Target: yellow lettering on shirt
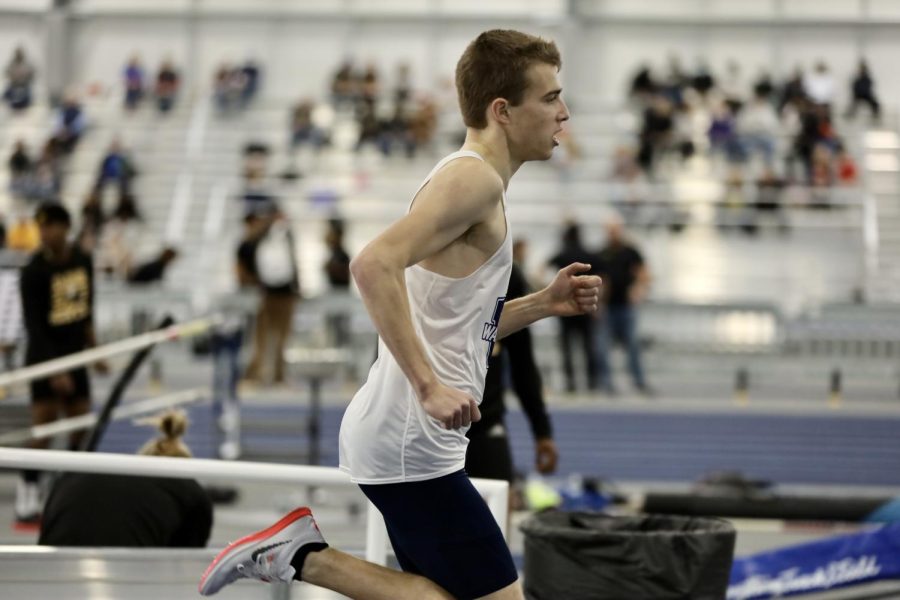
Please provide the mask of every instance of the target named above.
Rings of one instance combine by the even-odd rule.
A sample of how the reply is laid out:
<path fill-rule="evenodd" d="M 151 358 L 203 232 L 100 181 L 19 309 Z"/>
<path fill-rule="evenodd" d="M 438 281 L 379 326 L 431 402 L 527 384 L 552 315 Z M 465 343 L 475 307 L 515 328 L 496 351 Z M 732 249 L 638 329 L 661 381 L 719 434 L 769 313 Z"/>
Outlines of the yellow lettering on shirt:
<path fill-rule="evenodd" d="M 86 318 L 90 315 L 89 296 L 89 286 L 88 275 L 84 266 L 55 274 L 51 278 L 51 308 L 49 318 L 50 325 L 56 326 L 69 324 Z"/>

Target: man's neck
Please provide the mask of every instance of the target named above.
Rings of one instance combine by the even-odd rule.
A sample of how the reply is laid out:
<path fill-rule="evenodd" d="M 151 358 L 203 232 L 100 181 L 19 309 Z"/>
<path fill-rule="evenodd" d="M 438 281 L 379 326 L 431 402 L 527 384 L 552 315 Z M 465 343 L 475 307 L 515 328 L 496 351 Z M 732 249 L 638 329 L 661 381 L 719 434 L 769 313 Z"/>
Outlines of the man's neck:
<path fill-rule="evenodd" d="M 522 164 L 511 157 L 506 138 L 500 130 L 489 127 L 485 129 L 478 129 L 468 128 L 466 138 L 461 150 L 468 150 L 476 152 L 497 171 L 504 183 L 504 189 L 507 188 L 511 178 Z"/>

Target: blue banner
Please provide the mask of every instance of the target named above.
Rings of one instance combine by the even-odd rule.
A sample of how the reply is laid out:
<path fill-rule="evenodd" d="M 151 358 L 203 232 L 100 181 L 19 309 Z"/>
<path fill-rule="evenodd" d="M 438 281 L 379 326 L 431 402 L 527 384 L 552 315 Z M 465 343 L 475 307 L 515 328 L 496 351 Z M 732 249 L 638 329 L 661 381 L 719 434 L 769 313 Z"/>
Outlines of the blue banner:
<path fill-rule="evenodd" d="M 900 522 L 860 533 L 839 536 L 734 560 L 727 596 L 727 600 L 752 600 L 788 596 L 854 585 L 877 580 L 900 578 Z"/>

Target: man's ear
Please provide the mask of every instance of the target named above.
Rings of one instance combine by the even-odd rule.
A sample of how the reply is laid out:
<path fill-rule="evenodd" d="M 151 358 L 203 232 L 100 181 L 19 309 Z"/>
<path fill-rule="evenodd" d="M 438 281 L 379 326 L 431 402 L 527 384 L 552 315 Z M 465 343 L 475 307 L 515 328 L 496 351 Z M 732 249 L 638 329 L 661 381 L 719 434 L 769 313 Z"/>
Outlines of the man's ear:
<path fill-rule="evenodd" d="M 488 110 L 489 117 L 501 124 L 508 124 L 510 119 L 509 112 L 509 101 L 503 98 L 496 98 L 490 103 Z"/>

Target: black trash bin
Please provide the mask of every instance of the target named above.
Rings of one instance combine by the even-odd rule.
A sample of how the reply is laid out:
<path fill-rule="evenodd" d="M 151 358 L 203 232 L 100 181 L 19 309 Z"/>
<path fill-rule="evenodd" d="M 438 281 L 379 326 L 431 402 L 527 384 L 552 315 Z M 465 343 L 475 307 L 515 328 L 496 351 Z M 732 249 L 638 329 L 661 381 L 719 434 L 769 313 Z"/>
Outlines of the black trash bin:
<path fill-rule="evenodd" d="M 736 534 L 732 524 L 720 519 L 657 515 L 614 517 L 596 513 L 548 510 L 532 516 L 520 526 L 525 535 L 524 578 L 526 597 L 531 600 L 723 600 L 726 596 L 734 550 Z"/>

